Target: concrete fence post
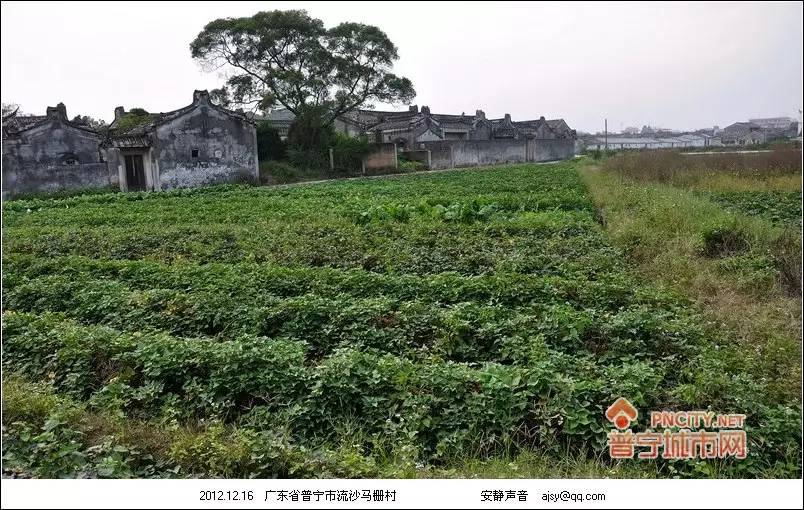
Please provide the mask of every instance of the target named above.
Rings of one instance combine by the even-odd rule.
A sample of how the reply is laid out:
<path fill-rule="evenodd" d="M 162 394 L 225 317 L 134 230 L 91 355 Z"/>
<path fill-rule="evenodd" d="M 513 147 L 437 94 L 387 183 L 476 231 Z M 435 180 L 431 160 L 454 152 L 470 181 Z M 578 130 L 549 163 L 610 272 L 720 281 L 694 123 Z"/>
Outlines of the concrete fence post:
<path fill-rule="evenodd" d="M 433 168 L 432 167 L 431 150 L 427 150 L 427 160 L 428 170 Z"/>
<path fill-rule="evenodd" d="M 329 148 L 329 162 L 330 170 L 333 171 L 334 171 L 334 150 L 333 148 Z"/>

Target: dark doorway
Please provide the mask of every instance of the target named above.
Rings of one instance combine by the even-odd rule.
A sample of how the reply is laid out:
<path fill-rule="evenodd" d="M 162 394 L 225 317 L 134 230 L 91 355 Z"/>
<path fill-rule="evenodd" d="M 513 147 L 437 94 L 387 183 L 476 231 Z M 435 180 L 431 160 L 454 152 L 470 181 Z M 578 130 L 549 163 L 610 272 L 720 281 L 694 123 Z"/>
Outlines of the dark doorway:
<path fill-rule="evenodd" d="M 146 190 L 146 185 L 142 155 L 125 155 L 126 178 L 127 188 L 130 191 Z"/>

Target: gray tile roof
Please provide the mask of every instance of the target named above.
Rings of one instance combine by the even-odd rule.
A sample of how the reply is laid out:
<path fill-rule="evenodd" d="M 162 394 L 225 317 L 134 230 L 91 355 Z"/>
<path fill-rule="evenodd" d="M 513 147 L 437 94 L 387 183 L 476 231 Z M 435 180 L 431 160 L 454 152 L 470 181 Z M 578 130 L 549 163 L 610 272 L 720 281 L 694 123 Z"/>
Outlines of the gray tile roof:
<path fill-rule="evenodd" d="M 376 131 L 402 129 L 406 129 L 415 124 L 424 118 L 419 114 L 412 115 L 408 114 L 407 116 L 395 116 L 388 120 L 383 121 L 371 126 L 369 126 L 371 130 Z"/>
<path fill-rule="evenodd" d="M 118 118 L 110 124 L 108 132 L 110 138 L 129 137 L 142 137 L 147 135 L 157 126 L 180 116 L 194 109 L 198 103 L 200 97 L 203 96 L 209 97 L 207 91 L 195 91 L 193 102 L 186 106 L 172 111 L 159 113 L 148 113 L 149 119 L 144 122 L 124 131 L 117 129 L 116 125 L 118 122 Z M 217 110 L 232 116 L 240 118 L 246 122 L 253 123 L 253 120 L 246 116 L 245 114 L 227 109 L 208 101 L 209 106 Z"/>
<path fill-rule="evenodd" d="M 45 122 L 48 119 L 47 116 L 24 116 L 10 115 L 10 116 L 3 118 L 3 125 L 4 131 L 15 132 L 21 131 Z"/>
<path fill-rule="evenodd" d="M 104 145 L 120 148 L 126 148 L 149 147 L 151 144 L 151 139 L 147 136 L 135 136 L 125 135 L 121 136 L 120 135 L 109 138 L 111 139 Z"/>
<path fill-rule="evenodd" d="M 2 139 L 8 139 L 16 136 L 20 133 L 27 130 L 56 119 L 43 115 L 17 115 L 16 111 L 2 118 Z M 88 126 L 71 122 L 65 118 L 60 118 L 61 122 L 75 128 L 97 134 L 98 132 Z"/>

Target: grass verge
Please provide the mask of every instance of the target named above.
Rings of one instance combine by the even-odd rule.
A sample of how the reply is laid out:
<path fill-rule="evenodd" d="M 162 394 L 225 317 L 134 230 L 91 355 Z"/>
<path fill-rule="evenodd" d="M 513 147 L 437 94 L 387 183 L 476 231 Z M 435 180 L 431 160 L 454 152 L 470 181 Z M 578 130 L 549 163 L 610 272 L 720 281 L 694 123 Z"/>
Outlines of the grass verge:
<path fill-rule="evenodd" d="M 607 231 L 615 245 L 623 249 L 642 274 L 655 281 L 669 286 L 693 299 L 709 320 L 709 327 L 732 339 L 731 348 L 715 357 L 755 380 L 762 387 L 768 402 L 800 403 L 801 387 L 801 237 L 797 232 L 762 218 L 736 214 L 691 191 L 653 182 L 636 182 L 615 173 L 588 166 L 581 172 L 599 208 Z"/>

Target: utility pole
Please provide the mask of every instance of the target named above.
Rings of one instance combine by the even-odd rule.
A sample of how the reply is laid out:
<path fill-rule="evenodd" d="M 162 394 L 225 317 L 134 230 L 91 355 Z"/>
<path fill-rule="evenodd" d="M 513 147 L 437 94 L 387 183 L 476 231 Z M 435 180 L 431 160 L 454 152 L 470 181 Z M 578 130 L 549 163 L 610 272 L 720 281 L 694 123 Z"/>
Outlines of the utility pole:
<path fill-rule="evenodd" d="M 606 150 L 608 149 L 608 145 L 607 124 L 607 119 L 604 119 L 604 128 L 605 144 L 605 148 Z"/>

